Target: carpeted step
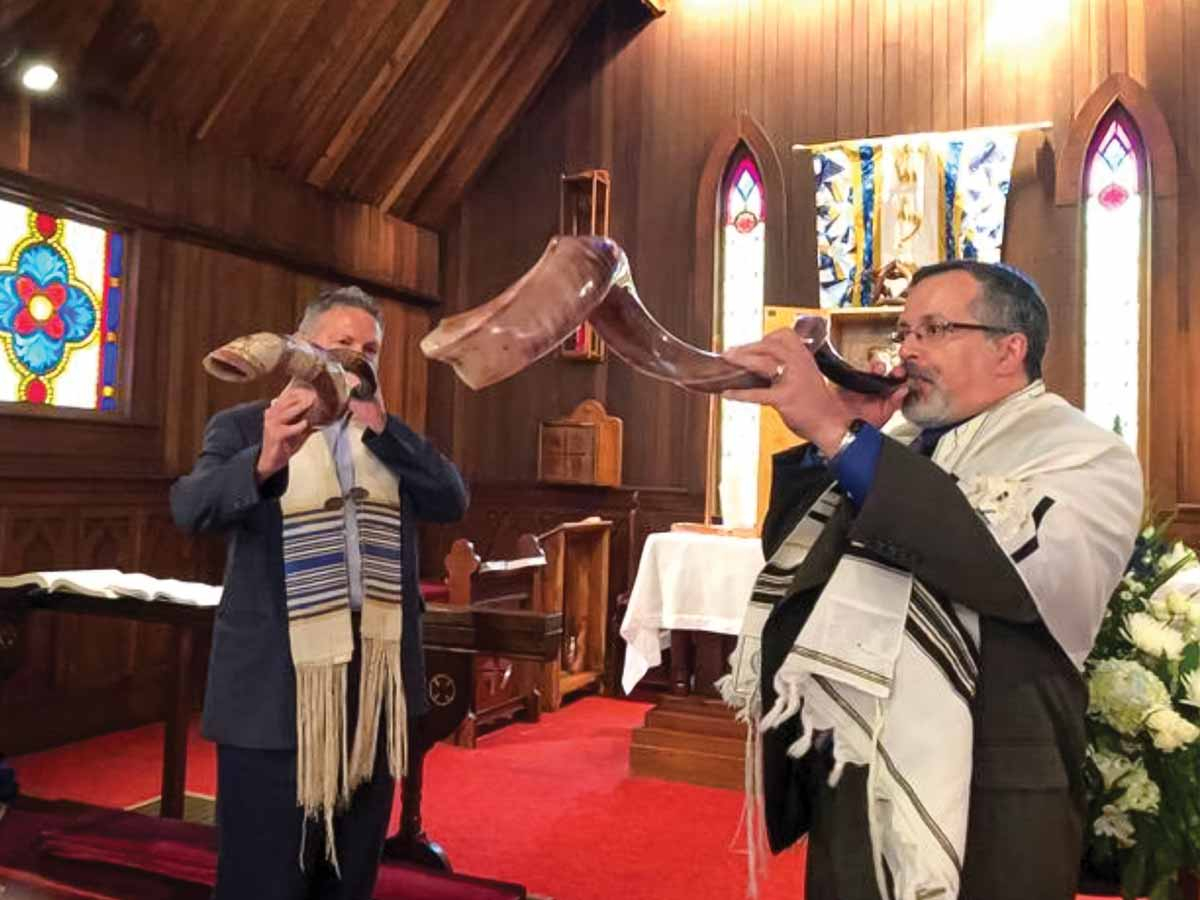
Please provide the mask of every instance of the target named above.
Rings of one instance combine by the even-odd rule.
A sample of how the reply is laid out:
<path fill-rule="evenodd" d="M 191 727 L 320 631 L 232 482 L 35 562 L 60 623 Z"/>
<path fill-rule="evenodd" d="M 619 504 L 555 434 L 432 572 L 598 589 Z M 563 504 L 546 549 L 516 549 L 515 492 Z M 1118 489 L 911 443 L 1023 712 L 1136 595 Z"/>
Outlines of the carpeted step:
<path fill-rule="evenodd" d="M 651 727 L 642 727 L 634 731 L 631 746 L 636 747 L 670 749 L 712 754 L 718 756 L 726 756 L 740 761 L 744 754 L 744 740 L 739 738 L 690 733 L 676 730 Z"/>
<path fill-rule="evenodd" d="M 705 736 L 730 738 L 742 741 L 745 736 L 745 726 L 734 719 L 728 711 L 724 717 L 702 713 L 677 711 L 663 707 L 657 707 L 646 714 L 645 727 Z"/>

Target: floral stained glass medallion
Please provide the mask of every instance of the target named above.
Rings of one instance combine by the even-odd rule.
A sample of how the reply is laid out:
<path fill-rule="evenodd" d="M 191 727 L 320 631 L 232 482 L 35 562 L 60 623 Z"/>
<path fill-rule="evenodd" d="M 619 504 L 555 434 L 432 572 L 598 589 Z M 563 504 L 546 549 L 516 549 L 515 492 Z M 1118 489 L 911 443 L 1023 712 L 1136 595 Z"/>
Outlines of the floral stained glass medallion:
<path fill-rule="evenodd" d="M 108 411 L 117 410 L 117 366 L 124 285 L 123 235 L 99 227 L 0 199 L 0 401 Z"/>
<path fill-rule="evenodd" d="M 1097 423 L 1120 434 L 1135 450 L 1138 445 L 1138 412 L 1140 357 L 1144 155 L 1136 129 L 1120 107 L 1114 107 L 1099 125 L 1085 164 L 1087 197 L 1085 216 L 1086 280 L 1085 324 L 1085 412 Z"/>

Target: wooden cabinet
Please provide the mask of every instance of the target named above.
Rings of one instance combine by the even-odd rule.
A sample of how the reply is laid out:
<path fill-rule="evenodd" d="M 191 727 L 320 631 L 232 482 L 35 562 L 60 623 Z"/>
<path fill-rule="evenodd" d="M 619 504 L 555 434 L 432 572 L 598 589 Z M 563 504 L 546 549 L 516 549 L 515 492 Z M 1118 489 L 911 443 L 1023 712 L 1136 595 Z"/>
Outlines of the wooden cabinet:
<path fill-rule="evenodd" d="M 541 422 L 539 429 L 538 479 L 542 481 L 557 483 L 617 486 L 621 481 L 621 456 L 623 436 L 623 421 L 608 414 L 597 400 L 587 400 L 578 405 L 568 417 Z"/>
<path fill-rule="evenodd" d="M 565 235 L 608 236 L 609 218 L 610 173 L 603 169 L 592 169 L 562 176 L 560 187 L 560 216 L 559 233 Z M 563 344 L 560 351 L 563 358 L 584 362 L 598 363 L 606 357 L 606 348 L 592 324 L 586 320 L 578 326 L 575 331 Z"/>
<path fill-rule="evenodd" d="M 549 712 L 558 709 L 565 695 L 592 687 L 603 689 L 608 649 L 607 633 L 608 625 L 609 563 L 613 522 L 590 517 L 582 521 L 561 524 L 539 539 L 548 561 L 535 608 L 542 612 L 561 612 L 563 617 L 563 637 L 559 658 L 542 666 L 540 684 L 542 709 Z"/>

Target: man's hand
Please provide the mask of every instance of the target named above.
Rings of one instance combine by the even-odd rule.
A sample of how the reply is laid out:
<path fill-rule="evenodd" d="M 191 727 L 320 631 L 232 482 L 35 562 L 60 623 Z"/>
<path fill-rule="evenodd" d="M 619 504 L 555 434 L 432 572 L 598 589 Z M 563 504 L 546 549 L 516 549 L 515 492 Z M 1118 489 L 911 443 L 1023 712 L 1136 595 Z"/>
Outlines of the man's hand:
<path fill-rule="evenodd" d="M 900 409 L 909 390 L 906 383 L 888 395 L 868 395 L 835 387 L 836 392 L 850 411 L 853 417 L 861 419 L 877 427 L 881 427 Z M 886 374 L 883 363 L 875 362 L 871 366 L 871 371 L 877 374 Z M 902 377 L 905 373 L 904 365 L 897 366 L 888 374 L 892 377 Z"/>
<path fill-rule="evenodd" d="M 307 414 L 316 401 L 316 393 L 310 386 L 299 383 L 291 383 L 270 404 L 264 413 L 263 426 L 263 440 L 255 471 L 260 484 L 283 469 L 312 433 L 313 429 L 307 419 Z"/>
<path fill-rule="evenodd" d="M 377 434 L 382 434 L 386 429 L 387 415 L 382 396 L 382 392 L 377 390 L 374 396 L 367 400 L 350 400 L 351 418 Z"/>
<path fill-rule="evenodd" d="M 908 388 L 902 387 L 886 398 L 870 397 L 834 388 L 826 382 L 803 338 L 791 330 L 774 331 L 758 342 L 729 350 L 723 355 L 730 361 L 772 381 L 771 385 L 763 388 L 729 391 L 724 394 L 727 399 L 758 403 L 774 407 L 788 427 L 799 436 L 813 442 L 827 458 L 836 452 L 850 422 L 855 418 L 861 418 L 877 426 L 882 425 L 901 405 Z"/>

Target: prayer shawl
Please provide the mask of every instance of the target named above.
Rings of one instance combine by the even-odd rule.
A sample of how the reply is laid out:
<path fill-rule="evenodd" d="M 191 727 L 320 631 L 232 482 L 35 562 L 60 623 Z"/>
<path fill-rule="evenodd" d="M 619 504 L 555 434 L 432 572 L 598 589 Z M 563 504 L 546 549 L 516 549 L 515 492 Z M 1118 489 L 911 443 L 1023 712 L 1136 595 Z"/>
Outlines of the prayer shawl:
<path fill-rule="evenodd" d="M 347 758 L 346 711 L 347 668 L 353 653 L 342 492 L 331 453 L 324 435 L 316 431 L 291 459 L 288 489 L 281 498 L 285 579 L 291 652 L 296 675 L 297 751 L 297 801 L 308 818 L 323 818 L 326 834 L 326 855 L 337 868 L 333 826 L 333 813 L 345 807 L 354 788 L 372 778 L 381 712 L 386 715 L 387 748 L 390 773 L 399 779 L 406 769 L 406 713 L 400 663 L 402 623 L 401 564 L 401 510 L 398 480 L 362 443 L 363 428 L 352 422 L 346 430 L 352 453 L 362 565 L 361 672 L 357 723 L 351 751 Z"/>
<path fill-rule="evenodd" d="M 887 898 L 882 861 L 886 861 L 899 900 L 935 897 L 947 900 L 958 895 L 967 830 L 973 747 L 972 703 L 978 671 L 979 621 L 972 609 L 934 597 L 910 572 L 870 557 L 861 546 L 846 547 L 773 682 L 778 701 L 764 716 L 759 697 L 761 630 L 775 605 L 789 597 L 793 577 L 844 497 L 834 485 L 807 511 L 771 557 L 755 584 L 729 674 L 719 684 L 725 699 L 748 724 L 746 790 L 752 876 L 766 850 L 761 815 L 761 754 L 754 735 L 799 714 L 801 737 L 787 751 L 799 758 L 811 749 L 815 732 L 831 732 L 834 764 L 829 783 L 835 786 L 846 763 L 868 766 L 867 813 L 879 892 Z M 963 494 L 1019 573 L 1051 634 L 1079 669 L 1083 667 L 1110 595 L 1128 560 L 1142 510 L 1141 474 L 1135 457 L 1119 438 L 1099 428 L 1037 381 L 942 436 L 932 461 L 954 477 Z M 884 430 L 903 443 L 916 437 L 916 428 L 897 419 Z"/>

